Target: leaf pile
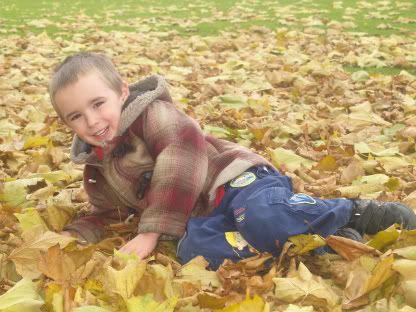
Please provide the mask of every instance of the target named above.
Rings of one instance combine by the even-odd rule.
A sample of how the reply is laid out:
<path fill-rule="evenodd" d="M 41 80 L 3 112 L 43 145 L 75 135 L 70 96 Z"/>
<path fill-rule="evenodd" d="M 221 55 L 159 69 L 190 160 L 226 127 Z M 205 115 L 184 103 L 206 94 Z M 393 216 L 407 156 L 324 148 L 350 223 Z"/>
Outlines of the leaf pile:
<path fill-rule="evenodd" d="M 114 235 L 96 245 L 81 246 L 71 238 L 57 234 L 73 218 L 89 211 L 81 184 L 82 168 L 71 164 L 68 157 L 71 136 L 52 111 L 47 93 L 47 83 L 52 69 L 65 55 L 84 50 L 99 51 L 109 55 L 129 83 L 151 73 L 162 73 L 169 81 L 174 98 L 182 109 L 201 123 L 205 131 L 249 147 L 268 158 L 283 172 L 293 178 L 296 191 L 324 197 L 361 197 L 401 201 L 416 209 L 415 175 L 416 103 L 416 78 L 406 70 L 416 67 L 414 35 L 374 37 L 360 33 L 347 33 L 335 22 L 324 29 L 313 27 L 313 23 L 300 30 L 281 28 L 274 30 L 257 26 L 247 30 L 237 30 L 210 37 L 180 36 L 176 31 L 158 32 L 150 30 L 144 33 L 91 31 L 66 38 L 51 38 L 46 33 L 4 36 L 0 38 L 0 134 L 0 201 L 0 311 L 11 311 L 334 311 L 357 308 L 365 311 L 414 311 L 416 307 L 416 231 L 402 231 L 394 226 L 367 239 L 366 244 L 333 237 L 302 236 L 291 238 L 280 259 L 259 255 L 236 264 L 227 261 L 215 272 L 207 270 L 206 260 L 197 258 L 182 267 L 175 261 L 172 244 L 161 244 L 153 257 L 143 260 L 112 252 L 129 238 L 128 225 L 114 225 Z M 367 73 L 368 66 L 394 66 L 403 69 L 397 76 Z M 313 255 L 309 251 L 326 244 L 339 254 Z M 345 64 L 363 68 L 351 74 L 344 71 Z"/>

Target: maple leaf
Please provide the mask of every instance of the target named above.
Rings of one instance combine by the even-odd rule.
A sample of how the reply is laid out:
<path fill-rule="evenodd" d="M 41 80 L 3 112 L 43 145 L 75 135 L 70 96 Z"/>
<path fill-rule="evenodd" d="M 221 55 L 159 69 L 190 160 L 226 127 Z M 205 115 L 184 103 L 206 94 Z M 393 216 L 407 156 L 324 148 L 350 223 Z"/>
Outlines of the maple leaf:
<path fill-rule="evenodd" d="M 138 259 L 126 257 L 113 271 L 121 281 L 119 292 L 114 292 L 114 278 L 107 271 L 114 248 L 126 242 L 122 237 L 110 238 L 97 245 L 79 246 L 73 243 L 57 245 L 60 239 L 36 243 L 48 228 L 60 232 L 73 216 L 84 214 L 87 198 L 82 188 L 82 166 L 71 164 L 69 158 L 70 135 L 53 111 L 47 92 L 47 84 L 53 67 L 69 53 L 93 49 L 111 56 L 124 79 L 134 82 L 140 77 L 159 72 L 167 78 L 173 97 L 180 108 L 200 122 L 206 131 L 218 137 L 237 142 L 261 154 L 293 179 L 295 190 L 325 197 L 361 197 L 400 201 L 416 209 L 414 158 L 416 133 L 415 68 L 413 19 L 402 15 L 415 10 L 412 2 L 363 1 L 347 5 L 339 0 L 324 9 L 322 2 L 271 5 L 249 1 L 224 6 L 221 1 L 185 2 L 180 5 L 159 6 L 158 2 L 135 5 L 134 11 L 129 3 L 120 8 L 96 7 L 92 16 L 78 4 L 65 11 L 65 18 L 58 19 L 60 11 L 45 9 L 49 1 L 37 6 L 8 5 L 7 0 L 1 13 L 0 108 L 0 241 L 1 285 L 7 290 L 20 278 L 15 271 L 32 278 L 41 274 L 37 266 L 39 260 L 44 276 L 35 287 L 46 303 L 42 310 L 67 311 L 120 311 L 126 309 L 126 302 L 119 293 L 131 295 L 126 301 L 157 309 L 179 296 L 175 309 L 185 312 L 212 309 L 256 310 L 245 297 L 245 292 L 261 294 L 264 308 L 282 311 L 313 311 L 312 305 L 283 303 L 274 296 L 272 279 L 281 276 L 274 263 L 268 273 L 270 257 L 265 255 L 235 263 L 228 261 L 216 272 L 209 271 L 201 259 L 182 269 L 173 259 L 175 254 L 167 251 L 148 262 L 138 283 L 122 273 L 128 263 L 137 263 Z M 410 311 L 415 306 L 415 282 L 405 277 L 413 277 L 416 237 L 413 231 L 389 229 L 368 238 L 366 244 L 329 238 L 328 242 L 345 260 L 336 255 L 321 264 L 318 274 L 331 274 L 331 280 L 344 288 L 349 275 L 350 281 L 344 300 L 347 307 L 368 304 L 363 310 Z M 301 254 L 315 247 L 316 239 L 296 240 L 284 255 Z M 382 261 L 391 254 L 380 255 L 379 250 L 392 249 L 393 265 Z M 63 288 L 53 281 L 71 281 L 77 288 Z M 143 16 L 124 19 L 125 11 L 140 12 Z M 273 27 L 237 27 L 259 22 Z M 308 265 L 315 267 L 320 257 L 309 256 Z M 8 16 L 16 13 L 23 18 L 19 23 Z M 18 306 L 10 310 L 31 311 Z M 294 268 L 290 279 L 299 276 Z M 200 36 L 207 28 L 210 36 Z M 383 274 L 392 278 L 383 282 Z M 226 32 L 222 25 L 232 25 Z"/>
<path fill-rule="evenodd" d="M 289 303 L 294 303 L 301 301 L 306 304 L 310 304 L 316 307 L 327 307 L 334 308 L 339 303 L 340 299 L 338 295 L 332 290 L 330 286 L 325 283 L 320 277 L 312 275 L 305 265 L 301 262 L 298 269 L 293 277 L 283 278 L 274 278 L 273 280 L 276 286 L 275 289 L 275 296 L 279 299 Z"/>
<path fill-rule="evenodd" d="M 198 283 L 202 289 L 206 288 L 215 287 L 219 287 L 220 283 L 217 276 L 215 272 L 206 270 L 209 264 L 202 256 L 197 256 L 187 263 L 181 267 L 180 271 L 177 274 L 179 280 L 194 283 Z"/>
<path fill-rule="evenodd" d="M 108 289 L 113 293 L 119 294 L 123 298 L 125 302 L 131 297 L 144 273 L 146 268 L 147 262 L 138 259 L 134 260 L 130 259 L 126 261 L 125 265 L 122 269 L 118 270 L 115 269 L 110 266 L 107 267 L 107 277 L 106 281 Z"/>
<path fill-rule="evenodd" d="M 256 295 L 252 298 L 251 299 L 248 295 L 242 302 L 230 305 L 230 306 L 220 310 L 215 310 L 215 312 L 263 312 L 265 308 L 265 304 L 262 298 Z"/>
<path fill-rule="evenodd" d="M 66 246 L 70 243 L 77 240 L 75 238 L 69 237 L 57 234 L 53 232 L 48 231 L 36 237 L 31 237 L 27 240 L 21 245 L 17 248 L 12 251 L 8 257 L 8 259 L 14 262 L 17 271 L 21 276 L 29 278 L 36 278 L 40 276 L 41 272 L 38 270 L 37 265 L 41 255 L 40 254 L 41 251 L 45 251 L 49 248 L 57 244 L 62 248 Z M 30 236 L 28 231 L 26 235 Z"/>
<path fill-rule="evenodd" d="M 363 305 L 369 302 L 368 301 L 367 294 L 372 291 L 383 285 L 394 273 L 392 266 L 394 262 L 394 257 L 391 255 L 378 261 L 371 258 L 362 257 L 358 261 L 362 260 L 362 266 L 353 270 L 350 274 L 344 293 L 343 308 L 351 308 Z M 370 266 L 366 268 L 365 263 L 366 259 L 370 260 Z"/>
<path fill-rule="evenodd" d="M 111 312 L 110 310 L 100 307 L 96 306 L 86 305 L 84 306 L 72 309 L 72 312 Z"/>
<path fill-rule="evenodd" d="M 65 255 L 59 247 L 59 245 L 54 245 L 48 249 L 46 253 L 45 253 L 40 257 L 38 267 L 40 271 L 48 277 L 59 283 L 69 282 L 71 275 L 76 269 L 75 264 L 69 257 Z"/>
<path fill-rule="evenodd" d="M 178 299 L 176 297 L 172 297 L 161 303 L 154 301 L 151 294 L 146 294 L 148 295 L 137 297 L 133 297 L 127 300 L 127 308 L 128 312 L 138 312 L 142 311 L 157 312 L 173 312 L 176 305 Z"/>

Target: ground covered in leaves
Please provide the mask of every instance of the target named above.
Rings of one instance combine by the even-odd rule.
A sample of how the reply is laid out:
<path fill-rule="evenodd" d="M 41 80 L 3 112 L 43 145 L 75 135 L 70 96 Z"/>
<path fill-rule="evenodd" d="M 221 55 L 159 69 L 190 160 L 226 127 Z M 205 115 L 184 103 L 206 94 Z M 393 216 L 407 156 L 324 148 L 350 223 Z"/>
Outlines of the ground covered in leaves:
<path fill-rule="evenodd" d="M 67 30 L 64 37 L 57 34 L 6 31 L 0 39 L 0 201 L 0 311 L 337 311 L 352 309 L 363 311 L 416 311 L 416 231 L 403 231 L 397 226 L 367 238 L 364 244 L 334 237 L 323 239 L 317 235 L 294 237 L 284 246 L 279 260 L 264 254 L 236 264 L 227 261 L 215 272 L 207 270 L 205 259 L 197 258 L 182 267 L 176 262 L 173 243 L 162 243 L 152 257 L 143 261 L 113 252 L 129 238 L 129 223 L 113 224 L 114 236 L 95 245 L 81 246 L 72 239 L 58 234 L 71 219 L 89 211 L 81 184 L 82 168 L 72 165 L 67 157 L 72 136 L 58 120 L 49 103 L 46 86 L 52 69 L 66 55 L 83 50 L 103 52 L 112 58 L 126 80 L 133 82 L 146 75 L 157 73 L 165 75 L 178 106 L 200 122 L 206 132 L 249 147 L 268 158 L 283 172 L 293 178 L 296 191 L 326 198 L 344 196 L 401 201 L 416 209 L 415 159 L 416 119 L 415 34 L 407 32 L 378 36 L 344 30 L 352 25 L 323 19 L 311 14 L 300 29 L 290 27 L 291 18 L 285 15 L 287 24 L 273 29 L 260 26 L 218 33 L 214 36 L 184 35 L 175 31 L 162 31 L 147 27 L 140 33 L 141 18 L 129 21 L 138 31 L 103 31 L 94 20 L 88 21 L 82 13 L 78 18 L 80 33 L 64 19 L 59 25 Z M 309 251 L 323 244 L 329 244 L 338 254 L 314 255 Z M 396 68 L 398 74 L 390 76 L 366 71 L 367 67 Z M 390 1 L 380 1 L 380 7 L 387 7 Z M 347 66 L 358 69 L 351 73 L 344 70 Z M 401 2 L 400 7 L 412 7 L 411 3 Z M 35 20 L 33 25 L 41 26 L 42 20 Z M 413 22 L 409 16 L 401 22 Z"/>

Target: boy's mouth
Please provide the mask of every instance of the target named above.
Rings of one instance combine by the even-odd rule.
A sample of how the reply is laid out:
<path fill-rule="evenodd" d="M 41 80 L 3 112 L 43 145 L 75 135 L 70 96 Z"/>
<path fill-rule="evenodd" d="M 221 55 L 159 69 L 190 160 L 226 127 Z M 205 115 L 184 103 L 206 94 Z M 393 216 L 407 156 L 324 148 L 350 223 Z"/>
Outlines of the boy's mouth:
<path fill-rule="evenodd" d="M 105 139 L 106 136 L 109 131 L 109 127 L 107 125 L 107 127 L 97 132 L 93 135 L 95 137 L 99 140 L 101 140 Z"/>

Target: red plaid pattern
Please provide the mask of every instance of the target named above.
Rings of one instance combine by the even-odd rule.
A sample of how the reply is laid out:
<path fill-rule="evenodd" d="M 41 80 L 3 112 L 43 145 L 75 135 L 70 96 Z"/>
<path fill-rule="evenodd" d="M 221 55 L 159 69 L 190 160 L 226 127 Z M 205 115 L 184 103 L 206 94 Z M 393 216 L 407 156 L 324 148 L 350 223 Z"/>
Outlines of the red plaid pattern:
<path fill-rule="evenodd" d="M 250 167 L 259 164 L 270 164 L 267 160 L 245 148 L 236 144 L 205 135 L 195 120 L 185 114 L 168 101 L 155 100 L 148 104 L 124 132 L 125 142 L 134 147 L 126 155 L 115 156 L 107 149 L 102 160 L 94 155 L 89 156 L 84 172 L 84 184 L 91 203 L 95 208 L 90 217 L 74 221 L 66 228 L 77 232 L 92 242 L 101 239 L 103 234 L 103 225 L 123 220 L 132 208 L 140 215 L 139 232 L 156 232 L 179 237 L 183 235 L 187 221 L 191 215 L 208 215 L 214 207 L 216 189 Z M 138 187 L 144 172 L 153 170 L 150 185 L 143 198 L 137 198 Z M 98 217 L 101 223 L 95 222 Z"/>

